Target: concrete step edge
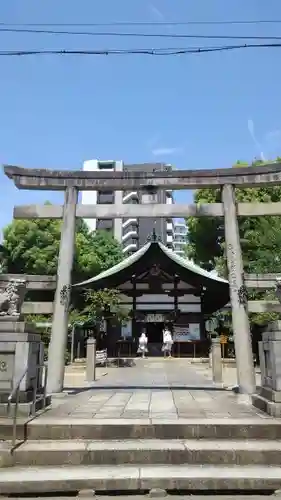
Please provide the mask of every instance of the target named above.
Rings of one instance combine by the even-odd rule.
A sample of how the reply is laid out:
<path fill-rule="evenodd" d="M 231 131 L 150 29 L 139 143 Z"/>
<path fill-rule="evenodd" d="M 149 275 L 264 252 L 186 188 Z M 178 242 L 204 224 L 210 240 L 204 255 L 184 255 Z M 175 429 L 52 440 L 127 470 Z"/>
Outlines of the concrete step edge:
<path fill-rule="evenodd" d="M 202 451 L 214 451 L 218 452 L 231 451 L 242 451 L 261 452 L 272 451 L 281 452 L 281 440 L 268 440 L 226 439 L 222 440 L 202 439 L 155 439 L 134 439 L 112 440 L 94 440 L 90 439 L 80 440 L 29 440 L 19 444 L 14 454 L 21 452 L 45 452 L 50 453 L 58 451 L 60 452 L 91 451 L 112 451 L 116 452 L 121 451 L 154 451 L 177 450 Z"/>
<path fill-rule="evenodd" d="M 90 488 L 99 491 L 128 490 L 133 491 L 148 490 L 152 488 L 160 488 L 169 490 L 184 489 L 201 491 L 212 490 L 276 490 L 281 488 L 281 468 L 266 466 L 214 466 L 204 465 L 196 466 L 187 464 L 178 466 L 168 465 L 152 466 L 148 465 L 106 466 L 96 466 L 48 467 L 44 466 L 38 467 L 20 467 L 1 469 L 0 480 L 0 495 L 6 494 L 27 493 L 43 493 L 64 491 L 65 492 L 75 491 L 86 488 Z"/>
<path fill-rule="evenodd" d="M 224 426 L 226 427 L 231 426 L 240 427 L 241 425 L 246 426 L 264 426 L 273 425 L 281 428 L 281 419 L 277 420 L 274 418 L 267 418 L 266 416 L 263 418 L 239 418 L 235 419 L 227 418 L 218 418 L 192 419 L 188 418 L 184 419 L 167 419 L 163 418 L 137 419 L 99 419 L 72 417 L 68 418 L 60 417 L 55 418 L 50 417 L 44 418 L 37 418 L 27 423 L 27 427 L 48 426 L 86 426 L 94 427 L 99 426 L 107 427 L 114 426 L 162 426 L 167 425 L 172 426 L 186 425 L 190 427 L 193 426 Z"/>

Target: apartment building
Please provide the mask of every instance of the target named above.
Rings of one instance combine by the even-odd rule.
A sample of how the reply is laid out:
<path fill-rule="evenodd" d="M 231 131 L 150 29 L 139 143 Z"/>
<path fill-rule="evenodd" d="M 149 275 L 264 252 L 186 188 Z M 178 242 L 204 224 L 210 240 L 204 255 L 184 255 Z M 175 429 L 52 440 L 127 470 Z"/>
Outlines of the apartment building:
<path fill-rule="evenodd" d="M 174 234 L 173 241 L 174 251 L 178 254 L 182 256 L 184 256 L 185 252 L 184 253 L 184 248 L 187 242 L 187 238 L 188 230 L 186 223 L 183 221 L 174 220 Z"/>
<path fill-rule="evenodd" d="M 116 239 L 122 243 L 124 255 L 127 256 L 134 252 L 144 245 L 148 237 L 152 232 L 154 228 L 156 232 L 161 238 L 164 244 L 173 250 L 174 232 L 174 224 L 172 218 L 127 218 L 110 220 L 106 219 L 90 219 L 85 221 L 91 230 L 101 229 L 111 231 Z M 82 204 L 94 204 L 98 203 L 103 204 L 119 204 L 123 203 L 136 204 L 144 203 L 145 201 L 143 194 L 137 191 L 89 191 L 87 192 L 82 192 Z M 89 160 L 84 162 L 83 166 L 83 170 L 88 171 L 96 171 L 100 170 L 113 171 L 140 171 L 144 172 L 159 171 L 167 171 L 171 169 L 170 165 L 159 163 L 129 164 L 125 164 L 121 161 L 109 161 Z M 174 202 L 173 197 L 173 192 L 170 190 L 161 190 L 155 194 L 150 202 L 170 204 Z"/>

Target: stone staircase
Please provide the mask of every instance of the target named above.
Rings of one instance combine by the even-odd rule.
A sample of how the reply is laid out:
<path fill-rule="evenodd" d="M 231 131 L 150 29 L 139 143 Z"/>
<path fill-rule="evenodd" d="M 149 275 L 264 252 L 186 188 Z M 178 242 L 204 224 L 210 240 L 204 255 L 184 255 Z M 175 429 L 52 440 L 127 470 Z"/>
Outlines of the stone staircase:
<path fill-rule="evenodd" d="M 11 423 L 7 421 L 0 425 L 0 435 L 6 438 L 2 448 L 2 467 L 0 471 L 0 494 L 17 494 L 74 493 L 79 490 L 91 488 L 97 491 L 127 491 L 144 492 L 153 488 L 160 488 L 170 490 L 185 490 L 196 492 L 233 490 L 257 492 L 264 491 L 271 492 L 281 488 L 281 420 L 265 418 L 241 419 L 163 420 L 157 419 L 149 421 L 117 419 L 113 420 L 79 419 L 69 418 L 64 420 L 47 418 L 42 416 L 26 424 L 22 422 L 18 427 L 18 444 L 10 454 Z"/>

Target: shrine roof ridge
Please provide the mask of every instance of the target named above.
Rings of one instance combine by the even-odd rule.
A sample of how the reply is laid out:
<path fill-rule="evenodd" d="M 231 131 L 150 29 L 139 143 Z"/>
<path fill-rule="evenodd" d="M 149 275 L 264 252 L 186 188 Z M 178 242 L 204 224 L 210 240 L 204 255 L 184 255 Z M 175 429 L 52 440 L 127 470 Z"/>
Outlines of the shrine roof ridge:
<path fill-rule="evenodd" d="M 153 245 L 159 246 L 163 253 L 177 264 L 185 269 L 201 276 L 212 280 L 212 281 L 227 285 L 228 285 L 228 281 L 213 274 L 205 270 L 191 261 L 182 257 L 178 255 L 173 251 L 169 249 L 162 243 L 158 241 L 153 241 L 147 243 L 132 255 L 128 257 L 116 265 L 92 278 L 76 284 L 73 284 L 72 287 L 86 287 L 91 284 L 99 281 L 114 275 L 127 268 L 140 259 L 149 249 Z"/>

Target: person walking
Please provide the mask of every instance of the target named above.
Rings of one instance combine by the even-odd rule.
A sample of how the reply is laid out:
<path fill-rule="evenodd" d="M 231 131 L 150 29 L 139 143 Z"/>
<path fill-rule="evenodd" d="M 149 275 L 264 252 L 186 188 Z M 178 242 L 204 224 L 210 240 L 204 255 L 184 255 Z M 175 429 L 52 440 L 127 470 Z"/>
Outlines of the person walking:
<path fill-rule="evenodd" d="M 172 352 L 173 340 L 171 332 L 168 327 L 166 325 L 163 331 L 163 343 L 162 350 L 165 358 L 168 356 L 170 359 L 172 356 Z"/>
<path fill-rule="evenodd" d="M 142 354 L 142 358 L 145 358 L 145 355 L 148 351 L 147 347 L 148 341 L 148 339 L 145 332 L 144 330 L 139 338 L 139 345 L 137 353 Z"/>

